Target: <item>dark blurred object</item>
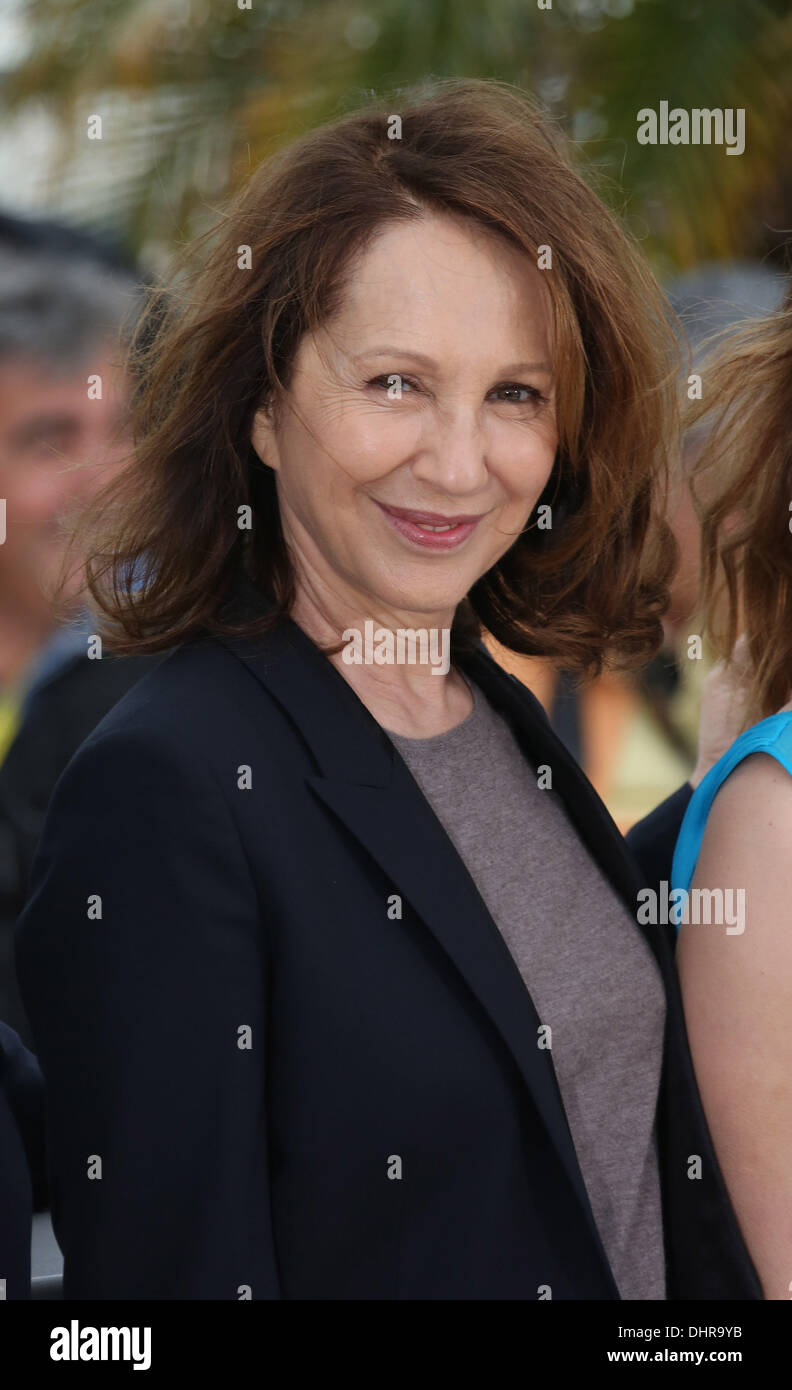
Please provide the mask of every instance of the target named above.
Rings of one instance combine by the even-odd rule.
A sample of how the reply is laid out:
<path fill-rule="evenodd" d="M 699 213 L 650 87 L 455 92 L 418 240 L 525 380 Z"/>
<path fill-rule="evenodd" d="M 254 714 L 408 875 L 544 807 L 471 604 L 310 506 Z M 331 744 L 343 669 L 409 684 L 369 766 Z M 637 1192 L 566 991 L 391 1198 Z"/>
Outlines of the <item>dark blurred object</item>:
<path fill-rule="evenodd" d="M 0 1241 L 0 1279 L 5 1281 L 5 1299 L 26 1299 L 30 1296 L 31 1232 L 32 1211 L 46 1207 L 48 1198 L 47 1189 L 44 1095 L 44 1084 L 36 1059 L 24 1046 L 13 1030 L 0 1021 Z"/>
<path fill-rule="evenodd" d="M 18 991 L 13 961 L 13 927 L 26 898 L 33 859 L 54 785 L 76 749 L 118 700 L 164 656 L 105 657 L 91 661 L 85 651 L 73 656 L 33 692 L 26 703 L 24 720 L 0 769 L 0 1017 L 13 1027 L 28 1047 L 36 1047 Z"/>
<path fill-rule="evenodd" d="M 125 275 L 140 278 L 139 268 L 106 233 L 85 230 L 48 219 L 29 219 L 0 210 L 0 246 L 17 249 L 26 253 L 37 253 L 72 259 L 89 260 Z"/>
<path fill-rule="evenodd" d="M 628 832 L 625 838 L 641 869 L 642 882 L 656 891 L 662 883 L 670 884 L 672 861 L 682 819 L 693 793 L 691 783 L 685 783 Z M 676 950 L 676 927 L 673 923 L 661 924 L 661 929 L 668 939 L 672 950 Z"/>

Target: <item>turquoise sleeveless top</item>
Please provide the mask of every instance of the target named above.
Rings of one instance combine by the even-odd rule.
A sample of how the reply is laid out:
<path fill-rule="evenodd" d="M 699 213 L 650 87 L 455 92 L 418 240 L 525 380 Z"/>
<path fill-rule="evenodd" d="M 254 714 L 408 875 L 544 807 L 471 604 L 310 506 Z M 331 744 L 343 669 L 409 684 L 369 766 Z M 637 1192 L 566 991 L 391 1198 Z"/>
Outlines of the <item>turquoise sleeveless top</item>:
<path fill-rule="evenodd" d="M 690 799 L 679 832 L 672 863 L 670 888 L 689 890 L 699 855 L 707 818 L 717 791 L 736 766 L 750 754 L 760 752 L 773 756 L 792 776 L 792 712 L 782 712 L 764 719 L 741 734 L 701 781 Z"/>

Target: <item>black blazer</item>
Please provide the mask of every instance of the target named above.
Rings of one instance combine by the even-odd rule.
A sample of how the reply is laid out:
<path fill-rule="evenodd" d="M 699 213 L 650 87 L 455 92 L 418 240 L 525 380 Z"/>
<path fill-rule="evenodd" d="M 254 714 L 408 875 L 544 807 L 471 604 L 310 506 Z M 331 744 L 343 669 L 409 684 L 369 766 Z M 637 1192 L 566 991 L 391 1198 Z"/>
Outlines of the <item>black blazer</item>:
<path fill-rule="evenodd" d="M 33 893 L 18 925 L 19 980 L 48 1088 L 53 1223 L 65 1257 L 65 1298 L 496 1299 L 617 1299 L 575 1154 L 549 1052 L 537 1048 L 538 1016 L 515 963 L 456 851 L 392 744 L 340 674 L 289 621 L 267 638 L 223 641 L 206 637 L 178 648 L 129 692 L 82 745 L 58 783 L 33 869 Z M 668 990 L 668 1016 L 658 1120 L 670 1298 L 761 1298 L 715 1158 L 693 1075 L 671 953 L 662 934 L 645 929 Z M 508 717 L 529 759 L 548 764 L 577 830 L 633 913 L 641 877 L 614 823 L 529 692 L 479 648 L 463 666 Z M 245 581 L 240 602 L 259 612 L 267 601 Z M 702 1178 L 688 1178 L 690 1155 L 701 1156 Z"/>
<path fill-rule="evenodd" d="M 18 992 L 13 955 L 14 925 L 28 894 L 31 866 L 54 785 L 79 745 L 132 684 L 162 659 L 161 655 L 118 657 L 106 652 L 101 661 L 90 660 L 86 653 L 70 655 L 29 697 L 22 723 L 0 767 L 0 1018 L 17 1033 L 26 1047 L 33 1048 L 32 1034 Z"/>

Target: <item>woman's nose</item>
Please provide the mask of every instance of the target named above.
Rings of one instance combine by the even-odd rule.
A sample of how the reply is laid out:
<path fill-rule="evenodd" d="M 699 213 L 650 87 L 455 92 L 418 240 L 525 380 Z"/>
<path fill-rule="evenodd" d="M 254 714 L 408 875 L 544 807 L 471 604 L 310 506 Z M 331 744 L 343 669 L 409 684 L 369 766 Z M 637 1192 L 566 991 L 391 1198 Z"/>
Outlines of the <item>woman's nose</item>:
<path fill-rule="evenodd" d="M 485 487 L 489 475 L 486 441 L 477 409 L 460 407 L 452 411 L 439 411 L 426 422 L 412 470 L 414 476 L 450 494 L 465 495 L 476 493 Z"/>

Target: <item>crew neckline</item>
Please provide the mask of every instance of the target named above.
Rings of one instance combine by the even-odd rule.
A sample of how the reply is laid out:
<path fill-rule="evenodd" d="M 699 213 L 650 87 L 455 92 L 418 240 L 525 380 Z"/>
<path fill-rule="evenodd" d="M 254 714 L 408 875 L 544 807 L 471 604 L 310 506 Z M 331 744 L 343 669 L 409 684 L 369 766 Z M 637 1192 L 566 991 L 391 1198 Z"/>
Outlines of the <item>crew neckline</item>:
<path fill-rule="evenodd" d="M 464 731 L 466 733 L 470 726 L 480 714 L 483 697 L 476 684 L 463 672 L 459 671 L 471 694 L 473 701 L 473 707 L 467 716 L 459 723 L 449 729 L 434 735 L 424 736 L 409 736 L 400 734 L 385 728 L 384 731 L 395 744 L 409 746 L 433 747 L 437 746 L 442 742 L 453 738 Z"/>

